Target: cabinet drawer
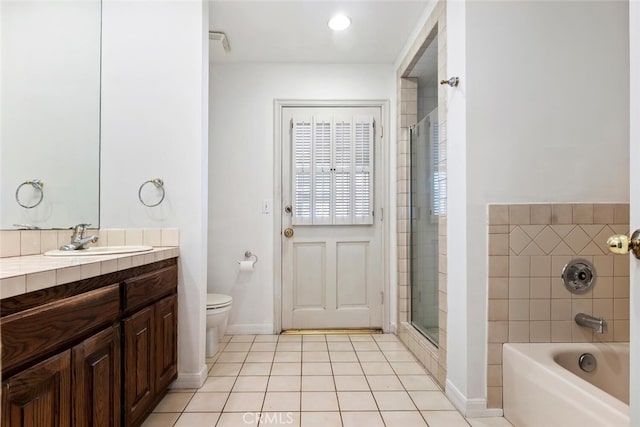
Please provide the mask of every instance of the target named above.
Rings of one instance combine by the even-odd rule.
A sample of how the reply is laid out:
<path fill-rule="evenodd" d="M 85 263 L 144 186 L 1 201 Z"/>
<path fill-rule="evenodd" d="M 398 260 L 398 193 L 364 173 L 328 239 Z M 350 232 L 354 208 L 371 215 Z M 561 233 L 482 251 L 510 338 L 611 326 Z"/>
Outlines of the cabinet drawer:
<path fill-rule="evenodd" d="M 170 266 L 157 271 L 126 280 L 124 283 L 124 310 L 129 311 L 147 305 L 161 298 L 163 296 L 175 292 L 177 285 L 177 266 Z"/>
<path fill-rule="evenodd" d="M 0 319 L 0 327 L 2 331 L 2 368 L 4 372 L 23 364 L 34 360 L 45 354 L 64 347 L 74 340 L 80 338 L 96 328 L 116 321 L 119 316 L 119 284 L 109 286 L 10 315 Z"/>

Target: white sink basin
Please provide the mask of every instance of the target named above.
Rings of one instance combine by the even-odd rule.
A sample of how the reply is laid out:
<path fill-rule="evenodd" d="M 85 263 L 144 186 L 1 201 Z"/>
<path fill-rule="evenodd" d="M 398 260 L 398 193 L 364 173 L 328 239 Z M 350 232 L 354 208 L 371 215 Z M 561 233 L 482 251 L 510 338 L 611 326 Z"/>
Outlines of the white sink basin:
<path fill-rule="evenodd" d="M 44 253 L 45 256 L 65 256 L 69 257 L 90 256 L 106 255 L 131 253 L 151 251 L 153 247 L 145 245 L 130 245 L 128 246 L 114 246 L 90 247 L 86 249 L 69 251 L 59 250 L 51 250 Z"/>

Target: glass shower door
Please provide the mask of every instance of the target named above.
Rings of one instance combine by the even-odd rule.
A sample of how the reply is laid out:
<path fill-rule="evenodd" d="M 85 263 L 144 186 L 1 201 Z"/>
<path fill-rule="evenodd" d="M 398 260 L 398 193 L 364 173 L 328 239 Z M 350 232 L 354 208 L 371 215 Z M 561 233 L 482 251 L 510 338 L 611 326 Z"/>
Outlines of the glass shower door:
<path fill-rule="evenodd" d="M 437 346 L 439 341 L 438 326 L 439 309 L 438 304 L 439 291 L 438 282 L 438 249 L 440 202 L 438 167 L 438 122 L 436 108 L 416 125 L 410 128 L 410 171 L 411 175 L 410 202 L 411 221 L 410 226 L 410 262 L 411 324 Z"/>

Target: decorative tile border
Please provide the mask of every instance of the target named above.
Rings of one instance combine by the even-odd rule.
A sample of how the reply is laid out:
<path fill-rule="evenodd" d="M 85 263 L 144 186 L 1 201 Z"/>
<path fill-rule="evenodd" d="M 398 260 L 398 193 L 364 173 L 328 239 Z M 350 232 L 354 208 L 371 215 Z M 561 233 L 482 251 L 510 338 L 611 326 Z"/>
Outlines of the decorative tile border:
<path fill-rule="evenodd" d="M 608 342 L 629 340 L 629 270 L 627 258 L 609 254 L 605 244 L 607 237 L 613 234 L 629 233 L 629 204 L 515 204 L 511 205 L 489 205 L 489 257 L 487 391 L 488 408 L 502 408 L 502 344 L 506 342 Z M 585 258 L 593 263 L 597 273 L 597 282 L 593 289 L 582 295 L 573 295 L 566 290 L 560 277 L 563 266 L 573 258 Z M 606 318 L 609 328 L 606 334 L 597 334 L 576 324 L 572 318 L 580 312 Z"/>

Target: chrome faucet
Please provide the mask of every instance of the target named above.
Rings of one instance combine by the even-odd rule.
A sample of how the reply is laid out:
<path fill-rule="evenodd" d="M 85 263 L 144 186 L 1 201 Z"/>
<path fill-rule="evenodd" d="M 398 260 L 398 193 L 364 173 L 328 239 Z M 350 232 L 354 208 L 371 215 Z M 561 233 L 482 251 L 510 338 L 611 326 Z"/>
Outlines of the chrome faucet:
<path fill-rule="evenodd" d="M 607 331 L 607 322 L 602 318 L 597 318 L 593 316 L 583 313 L 578 313 L 575 317 L 575 322 L 580 326 L 592 328 L 596 333 L 602 334 Z"/>
<path fill-rule="evenodd" d="M 98 236 L 92 235 L 85 237 L 86 229 L 92 224 L 86 224 L 82 223 L 84 224 L 79 224 L 73 227 L 74 231 L 71 237 L 71 243 L 61 246 L 59 250 L 68 251 L 79 250 L 86 249 L 85 245 L 89 243 L 94 243 L 98 241 Z"/>

